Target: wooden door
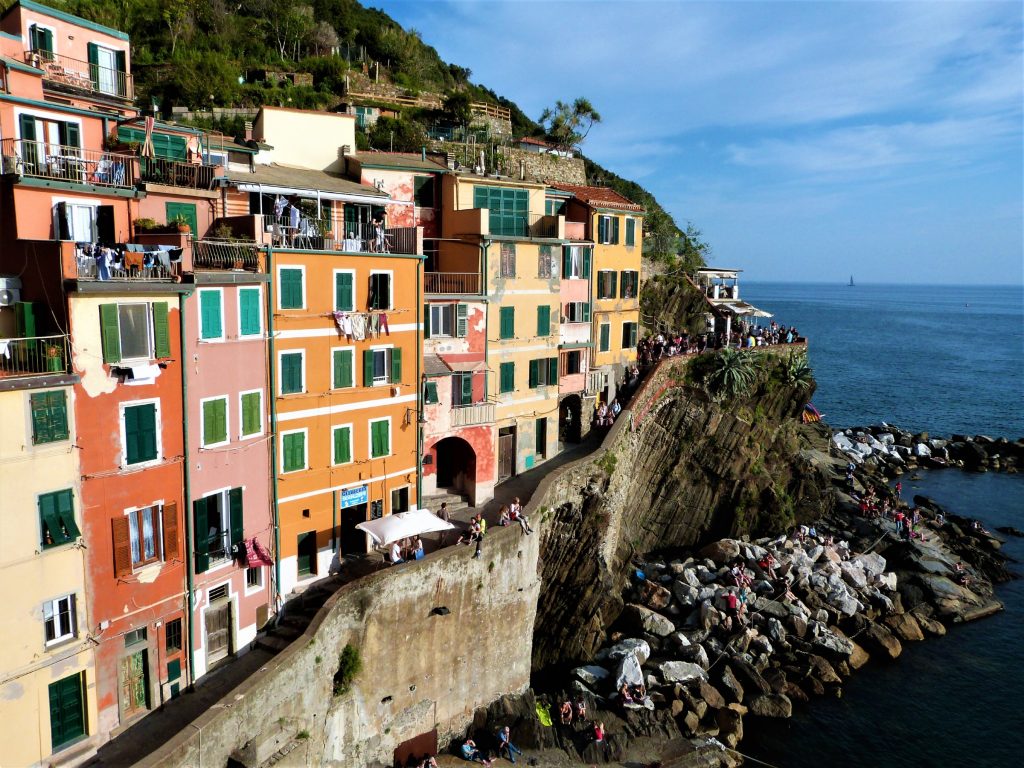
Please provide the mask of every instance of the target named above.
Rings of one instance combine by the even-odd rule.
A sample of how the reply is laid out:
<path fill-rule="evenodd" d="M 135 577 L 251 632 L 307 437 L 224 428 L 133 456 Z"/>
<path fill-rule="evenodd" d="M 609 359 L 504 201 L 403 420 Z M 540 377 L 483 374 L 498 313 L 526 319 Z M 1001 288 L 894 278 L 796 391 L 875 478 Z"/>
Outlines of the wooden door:
<path fill-rule="evenodd" d="M 231 652 L 231 604 L 229 600 L 225 599 L 215 603 L 205 612 L 207 659 L 207 665 L 208 669 L 218 662 L 229 656 Z"/>
<path fill-rule="evenodd" d="M 310 531 L 298 534 L 297 541 L 297 568 L 299 576 L 311 575 L 315 575 L 317 571 L 317 554 L 316 531 Z"/>
<path fill-rule="evenodd" d="M 513 433 L 499 435 L 498 442 L 498 477 L 499 481 L 504 480 L 514 475 L 515 437 Z"/>
<path fill-rule="evenodd" d="M 121 685 L 122 719 L 127 719 L 147 709 L 149 694 L 147 651 L 142 650 L 121 659 Z"/>

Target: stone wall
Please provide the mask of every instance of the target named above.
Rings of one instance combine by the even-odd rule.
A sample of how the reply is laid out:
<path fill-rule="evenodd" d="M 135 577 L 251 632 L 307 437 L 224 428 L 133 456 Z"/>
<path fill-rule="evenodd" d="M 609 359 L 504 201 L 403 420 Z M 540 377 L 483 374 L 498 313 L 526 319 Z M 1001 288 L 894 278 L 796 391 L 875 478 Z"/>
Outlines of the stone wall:
<path fill-rule="evenodd" d="M 580 158 L 568 158 L 555 155 L 531 152 L 511 147 L 501 147 L 499 150 L 505 164 L 503 173 L 518 179 L 522 167 L 526 179 L 540 181 L 547 183 L 561 183 L 577 185 L 586 185 L 584 161 Z"/>
<path fill-rule="evenodd" d="M 486 539 L 483 558 L 473 559 L 470 547 L 449 547 L 418 561 L 383 571 L 341 588 L 323 608 L 303 635 L 236 690 L 144 761 L 165 768 L 203 765 L 225 766 L 230 756 L 248 766 L 260 765 L 283 748 L 290 749 L 287 765 L 331 765 L 352 768 L 380 763 L 390 765 L 397 744 L 436 728 L 442 744 L 469 726 L 474 710 L 506 694 L 522 693 L 529 685 L 532 634 L 539 583 L 537 578 L 538 536 L 524 537 L 518 530 L 494 529 Z M 348 642 L 360 649 L 363 669 L 347 694 L 335 698 L 332 687 L 339 654 Z"/>

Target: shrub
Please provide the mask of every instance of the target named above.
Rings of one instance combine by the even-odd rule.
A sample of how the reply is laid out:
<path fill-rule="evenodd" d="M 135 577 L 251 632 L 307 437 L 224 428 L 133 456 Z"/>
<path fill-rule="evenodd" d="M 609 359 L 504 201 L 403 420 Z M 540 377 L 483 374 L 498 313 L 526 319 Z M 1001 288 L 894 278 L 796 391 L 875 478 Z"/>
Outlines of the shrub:
<path fill-rule="evenodd" d="M 362 663 L 359 650 L 351 644 L 346 644 L 338 658 L 338 668 L 333 681 L 333 691 L 335 696 L 340 696 L 347 692 L 352 682 L 362 669 Z"/>

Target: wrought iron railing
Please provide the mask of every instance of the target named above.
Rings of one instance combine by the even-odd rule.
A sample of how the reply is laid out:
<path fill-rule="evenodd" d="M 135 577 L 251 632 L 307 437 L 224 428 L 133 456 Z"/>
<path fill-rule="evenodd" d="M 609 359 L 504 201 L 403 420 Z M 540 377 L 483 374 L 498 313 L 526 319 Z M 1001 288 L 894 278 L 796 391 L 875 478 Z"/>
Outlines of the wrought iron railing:
<path fill-rule="evenodd" d="M 424 291 L 428 294 L 480 294 L 482 282 L 479 273 L 426 272 L 424 276 Z"/>
<path fill-rule="evenodd" d="M 416 254 L 418 247 L 417 227 L 384 228 L 376 226 L 371 222 L 349 222 L 337 225 L 342 231 L 326 230 L 328 223 L 315 219 L 300 217 L 296 220 L 287 213 L 281 215 L 263 214 L 263 231 L 269 234 L 274 246 L 302 250 L 322 250 L 352 253 L 389 253 Z"/>
<path fill-rule="evenodd" d="M 201 270 L 231 270 L 262 271 L 263 262 L 259 248 L 255 243 L 204 239 L 193 242 L 192 264 L 194 269 Z"/>
<path fill-rule="evenodd" d="M 162 158 L 140 157 L 140 179 L 145 182 L 185 188 L 208 190 L 213 187 L 214 179 L 221 166 L 189 163 Z"/>
<path fill-rule="evenodd" d="M 43 70 L 45 82 L 71 88 L 131 100 L 134 96 L 132 75 L 126 72 L 43 50 L 30 50 L 25 52 L 25 61 L 31 66 Z"/>
<path fill-rule="evenodd" d="M 23 377 L 58 374 L 67 372 L 69 359 L 69 337 L 65 335 L 46 336 L 0 339 L 0 378 Z"/>
<path fill-rule="evenodd" d="M 122 188 L 134 187 L 134 160 L 133 156 L 40 141 L 33 141 L 22 139 L 3 139 L 2 144 L 3 174 L 18 174 L 22 176 Z"/>

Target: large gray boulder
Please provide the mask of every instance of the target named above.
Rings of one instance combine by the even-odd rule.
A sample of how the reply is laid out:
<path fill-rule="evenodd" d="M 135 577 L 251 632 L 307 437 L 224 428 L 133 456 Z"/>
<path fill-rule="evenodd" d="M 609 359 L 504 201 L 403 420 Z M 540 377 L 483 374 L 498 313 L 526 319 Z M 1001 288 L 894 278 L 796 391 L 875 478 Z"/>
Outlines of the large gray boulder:
<path fill-rule="evenodd" d="M 747 704 L 750 713 L 759 717 L 774 718 L 788 718 L 792 716 L 792 702 L 785 694 L 763 694 L 751 698 Z"/>
<path fill-rule="evenodd" d="M 586 665 L 572 669 L 572 675 L 586 685 L 592 688 L 596 686 L 599 682 L 609 677 L 610 672 L 603 667 L 595 665 Z"/>
<path fill-rule="evenodd" d="M 741 555 L 741 543 L 735 540 L 729 539 L 723 539 L 711 543 L 704 547 L 698 554 L 702 557 L 712 559 L 717 565 L 727 564 Z"/>
<path fill-rule="evenodd" d="M 635 655 L 641 664 L 645 663 L 650 657 L 651 653 L 651 649 L 649 644 L 645 640 L 637 638 L 627 638 L 614 645 L 607 650 L 607 658 L 614 661 L 618 661 L 631 654 Z"/>
<path fill-rule="evenodd" d="M 851 558 L 851 562 L 855 563 L 862 568 L 869 579 L 879 576 L 886 570 L 886 559 L 877 553 L 863 553 Z"/>
<path fill-rule="evenodd" d="M 695 680 L 707 680 L 707 674 L 704 669 L 697 664 L 681 661 L 668 661 L 660 664 L 658 668 L 663 680 L 667 683 L 683 683 Z"/>
<path fill-rule="evenodd" d="M 671 620 L 656 612 L 641 605 L 628 604 L 623 613 L 625 618 L 636 628 L 659 637 L 664 637 L 675 631 L 675 627 Z"/>
<path fill-rule="evenodd" d="M 615 677 L 615 684 L 616 690 L 621 689 L 623 684 L 634 686 L 643 684 L 644 678 L 640 663 L 634 654 L 628 654 L 621 659 Z"/>

